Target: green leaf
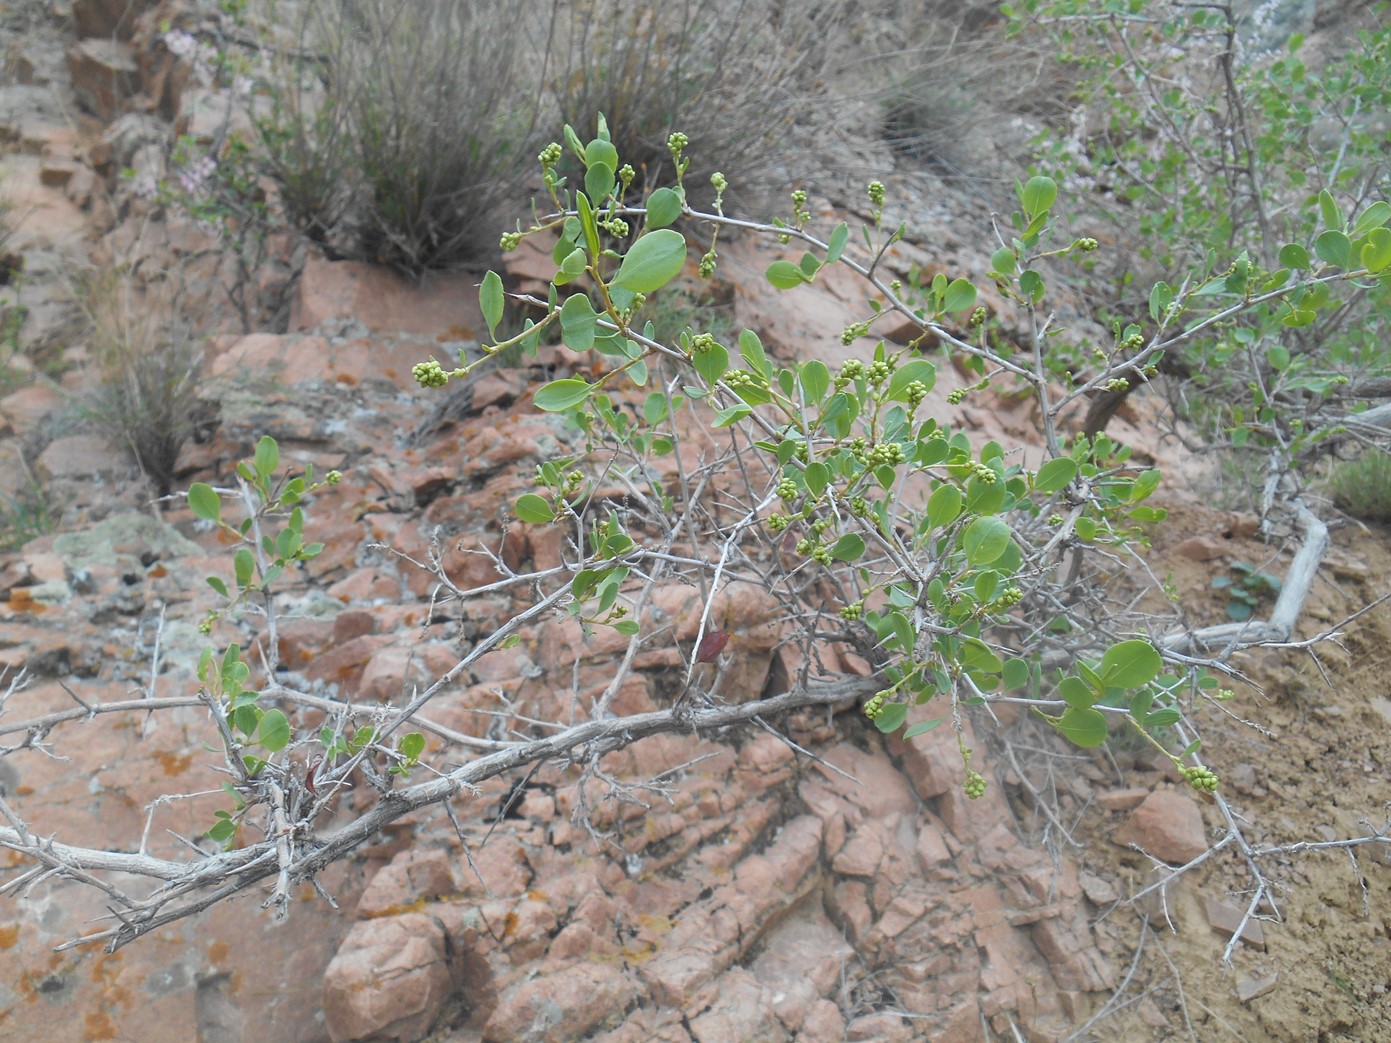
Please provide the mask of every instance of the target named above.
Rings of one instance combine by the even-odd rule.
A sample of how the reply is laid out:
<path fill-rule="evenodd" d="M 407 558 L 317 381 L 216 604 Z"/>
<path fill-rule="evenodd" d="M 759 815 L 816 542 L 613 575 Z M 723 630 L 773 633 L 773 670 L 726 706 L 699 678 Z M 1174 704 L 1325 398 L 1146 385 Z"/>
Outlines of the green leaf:
<path fill-rule="evenodd" d="M 1391 205 L 1384 201 L 1375 201 L 1359 217 L 1355 223 L 1352 234 L 1354 238 L 1361 236 L 1375 229 L 1383 228 L 1391 217 Z"/>
<path fill-rule="evenodd" d="M 827 264 L 835 263 L 842 255 L 848 240 L 849 232 L 848 225 L 842 221 L 832 232 L 829 238 L 826 260 Z"/>
<path fill-rule="evenodd" d="M 765 350 L 758 335 L 753 330 L 745 329 L 739 335 L 738 341 L 741 355 L 748 369 L 753 372 L 767 375 L 767 359 Z"/>
<path fill-rule="evenodd" d="M 575 192 L 575 198 L 576 208 L 586 247 L 590 256 L 597 258 L 600 252 L 600 244 L 597 225 L 592 204 L 584 192 Z"/>
<path fill-rule="evenodd" d="M 694 353 L 691 359 L 692 365 L 701 376 L 712 386 L 727 372 L 729 364 L 728 351 L 721 345 L 716 343 L 706 350 Z"/>
<path fill-rule="evenodd" d="M 895 731 L 905 723 L 909 706 L 903 703 L 886 703 L 879 714 L 874 720 L 875 727 L 882 733 L 889 734 Z"/>
<path fill-rule="evenodd" d="M 1179 722 L 1182 718 L 1181 712 L 1177 708 L 1171 707 L 1166 707 L 1145 715 L 1143 720 L 1144 726 L 1148 729 L 1170 726 Z"/>
<path fill-rule="evenodd" d="M 1266 360 L 1275 371 L 1282 371 L 1288 368 L 1291 361 L 1291 355 L 1288 349 L 1282 345 L 1276 344 L 1266 349 Z"/>
<path fill-rule="evenodd" d="M 241 589 L 247 588 L 251 583 L 254 570 L 254 559 L 249 548 L 239 548 L 234 555 L 234 570 L 237 586 Z"/>
<path fill-rule="evenodd" d="M 256 734 L 256 741 L 271 753 L 278 752 L 287 746 L 291 738 L 291 728 L 285 715 L 280 709 L 271 709 L 262 716 Z"/>
<path fill-rule="evenodd" d="M 672 224 L 680 217 L 682 210 L 682 203 L 680 194 L 671 188 L 661 187 L 652 192 L 647 201 L 647 226 L 649 230 L 664 228 Z"/>
<path fill-rule="evenodd" d="M 906 740 L 932 730 L 947 720 L 946 716 L 919 722 L 907 728 L 904 732 L 902 738 Z"/>
<path fill-rule="evenodd" d="M 584 182 L 586 195 L 593 201 L 601 205 L 613 193 L 616 183 L 614 167 L 605 162 L 595 162 L 590 165 L 585 174 Z"/>
<path fill-rule="evenodd" d="M 614 630 L 621 634 L 628 636 L 636 635 L 639 631 L 640 627 L 637 621 L 629 619 L 622 619 L 611 624 Z"/>
<path fill-rule="evenodd" d="M 801 269 L 796 265 L 787 261 L 775 261 L 766 269 L 765 276 L 771 285 L 778 289 L 784 290 L 791 289 L 801 286 L 809 281 Z"/>
<path fill-rule="evenodd" d="M 1030 671 L 1028 662 L 1021 658 L 1012 658 L 1005 661 L 1002 673 L 1002 686 L 1005 691 L 1021 689 L 1028 685 L 1030 678 Z"/>
<path fill-rule="evenodd" d="M 1335 230 L 1340 230 L 1345 227 L 1345 222 L 1339 208 L 1328 190 L 1324 189 L 1319 192 L 1319 204 L 1323 223 L 1326 229 Z"/>
<path fill-rule="evenodd" d="M 1163 665 L 1160 653 L 1146 640 L 1129 640 L 1110 646 L 1103 655 L 1100 666 L 1100 674 L 1107 687 L 1131 688 L 1146 684 L 1160 674 Z"/>
<path fill-rule="evenodd" d="M 582 293 L 576 293 L 566 298 L 560 312 L 561 317 L 562 337 L 566 346 L 577 352 L 589 351 L 593 346 L 597 327 L 597 316 L 587 296 Z"/>
<path fill-rule="evenodd" d="M 409 760 L 413 762 L 418 760 L 425 748 L 425 739 L 422 733 L 416 732 L 410 732 L 402 736 L 399 743 L 398 751 Z"/>
<path fill-rule="evenodd" d="M 1055 724 L 1057 730 L 1076 745 L 1083 748 L 1091 748 L 1099 746 L 1107 740 L 1107 724 L 1105 714 L 1093 708 L 1069 708 Z"/>
<path fill-rule="evenodd" d="M 1379 273 L 1391 266 L 1391 231 L 1384 227 L 1378 227 L 1371 230 L 1360 252 L 1360 261 L 1363 267 L 1374 274 Z"/>
<path fill-rule="evenodd" d="M 799 373 L 799 382 L 804 393 L 807 406 L 819 405 L 830 387 L 831 377 L 828 367 L 819 360 L 814 359 L 804 364 Z"/>
<path fill-rule="evenodd" d="M 952 523 L 960 515 L 963 504 L 962 494 L 956 486 L 944 483 L 935 490 L 929 499 L 927 510 L 927 517 L 930 528 L 942 528 Z"/>
<path fill-rule="evenodd" d="M 612 283 L 637 293 L 647 294 L 661 288 L 679 275 L 685 264 L 687 249 L 685 237 L 672 229 L 660 229 L 645 234 L 633 245 L 625 256 Z"/>
<path fill-rule="evenodd" d="M 1086 683 L 1082 678 L 1074 675 L 1069 675 L 1061 679 L 1058 685 L 1057 693 L 1070 707 L 1079 708 L 1089 708 L 1097 701 L 1097 694 Z"/>
<path fill-rule="evenodd" d="M 1011 530 L 1008 524 L 998 517 L 982 517 L 974 520 L 966 528 L 962 538 L 962 544 L 969 562 L 974 566 L 988 565 L 1001 557 L 1010 543 Z"/>
<path fill-rule="evenodd" d="M 1027 214 L 1032 217 L 1048 211 L 1056 199 L 1058 191 L 1056 182 L 1051 178 L 1044 176 L 1033 176 L 1019 193 L 1020 202 Z"/>
<path fill-rule="evenodd" d="M 892 375 L 887 392 L 887 401 L 907 401 L 906 389 L 913 381 L 920 381 L 929 391 L 935 386 L 936 368 L 930 361 L 923 359 L 913 359 L 897 368 Z"/>
<path fill-rule="evenodd" d="M 215 591 L 223 597 L 230 597 L 227 586 L 221 578 L 214 576 L 208 576 L 206 579 L 207 584 Z"/>
<path fill-rule="evenodd" d="M 534 396 L 534 403 L 537 408 L 549 412 L 558 412 L 567 410 L 586 401 L 594 388 L 582 379 L 574 378 L 567 378 L 550 382 L 537 390 Z"/>
<path fill-rule="evenodd" d="M 1352 247 L 1348 236 L 1338 230 L 1328 230 L 1319 235 L 1314 244 L 1317 255 L 1326 262 L 1342 269 L 1349 269 L 1352 264 Z"/>
<path fill-rule="evenodd" d="M 832 558 L 839 561 L 850 561 L 855 560 L 862 556 L 866 548 L 864 540 L 858 533 L 846 533 L 839 538 L 829 551 Z"/>
<path fill-rule="evenodd" d="M 1282 267 L 1307 270 L 1312 267 L 1311 261 L 1305 247 L 1296 243 L 1290 243 L 1283 246 L 1279 251 L 1278 260 Z"/>
<path fill-rule="evenodd" d="M 279 460 L 279 452 L 278 445 L 274 439 L 269 436 L 263 436 L 259 441 L 255 450 L 254 465 L 259 475 L 264 479 L 268 479 L 277 468 Z"/>
<path fill-rule="evenodd" d="M 550 504 L 542 497 L 532 492 L 519 497 L 515 504 L 514 509 L 517 516 L 522 522 L 533 524 L 544 524 L 555 520 L 555 514 Z"/>
<path fill-rule="evenodd" d="M 495 271 L 488 271 L 481 282 L 479 290 L 479 299 L 480 307 L 491 337 L 495 338 L 497 327 L 502 317 L 504 308 L 504 292 L 501 278 Z"/>
<path fill-rule="evenodd" d="M 1045 494 L 1051 494 L 1062 490 L 1076 477 L 1078 470 L 1077 462 L 1069 457 L 1060 457 L 1049 461 L 1040 468 L 1034 479 L 1034 491 Z"/>
<path fill-rule="evenodd" d="M 203 483 L 195 483 L 188 489 L 187 498 L 190 509 L 195 516 L 201 519 L 215 522 L 220 519 L 220 499 L 216 492 L 208 485 Z"/>
<path fill-rule="evenodd" d="M 717 410 L 712 426 L 716 428 L 723 428 L 728 427 L 737 422 L 751 412 L 751 408 L 747 403 L 739 402 L 733 405 Z"/>
<path fill-rule="evenodd" d="M 819 461 L 813 461 L 805 468 L 804 477 L 809 492 L 815 497 L 819 497 L 828 485 L 832 476 L 830 468 L 825 464 Z"/>
<path fill-rule="evenodd" d="M 946 289 L 942 306 L 944 312 L 951 313 L 965 311 L 974 306 L 977 295 L 977 291 L 973 284 L 963 278 L 959 278 L 952 281 Z"/>
<path fill-rule="evenodd" d="M 1017 255 L 1011 247 L 1001 247 L 994 252 L 991 259 L 992 269 L 1000 275 L 1008 277 L 1016 272 L 1017 264 Z"/>
<path fill-rule="evenodd" d="M 584 160 L 587 166 L 592 166 L 596 164 L 604 164 L 613 169 L 617 169 L 619 157 L 616 147 L 611 143 L 606 134 L 601 132 L 597 137 L 589 142 L 584 151 Z"/>

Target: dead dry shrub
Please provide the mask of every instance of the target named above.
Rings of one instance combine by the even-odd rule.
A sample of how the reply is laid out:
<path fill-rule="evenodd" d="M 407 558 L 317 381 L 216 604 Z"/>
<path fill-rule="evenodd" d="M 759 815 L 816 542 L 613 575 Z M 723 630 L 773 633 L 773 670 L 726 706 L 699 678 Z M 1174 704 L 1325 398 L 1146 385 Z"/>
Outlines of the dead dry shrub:
<path fill-rule="evenodd" d="M 667 183 L 673 175 L 667 142 L 671 132 L 682 131 L 692 144 L 693 165 L 684 182 L 697 201 L 706 192 L 715 156 L 738 194 L 759 195 L 788 151 L 787 131 L 799 116 L 804 116 L 818 76 L 830 66 L 847 6 L 839 0 L 792 6 L 771 0 L 679 0 L 669 3 L 625 3 L 620 0 L 553 0 L 551 7 L 551 72 L 546 76 L 561 120 L 588 135 L 602 112 L 618 152 L 638 173 L 639 184 Z"/>
<path fill-rule="evenodd" d="M 538 89 L 527 82 L 532 69 L 523 58 L 533 29 L 521 4 L 472 0 L 316 0 L 299 23 L 298 44 L 274 68 L 271 112 L 260 124 L 262 140 L 288 216 L 305 235 L 342 255 L 386 264 L 410 274 L 457 265 L 495 248 L 499 203 L 515 194 L 515 172 L 535 149 L 534 132 Z"/>
<path fill-rule="evenodd" d="M 84 398 L 81 409 L 93 424 L 129 449 L 136 463 L 162 498 L 170 492 L 178 454 L 193 432 L 198 411 L 197 391 L 202 370 L 204 334 L 189 301 L 198 299 L 178 265 L 147 279 L 131 267 L 123 266 L 87 270 L 72 278 L 74 295 L 87 324 L 87 341 L 98 375 L 96 385 Z"/>

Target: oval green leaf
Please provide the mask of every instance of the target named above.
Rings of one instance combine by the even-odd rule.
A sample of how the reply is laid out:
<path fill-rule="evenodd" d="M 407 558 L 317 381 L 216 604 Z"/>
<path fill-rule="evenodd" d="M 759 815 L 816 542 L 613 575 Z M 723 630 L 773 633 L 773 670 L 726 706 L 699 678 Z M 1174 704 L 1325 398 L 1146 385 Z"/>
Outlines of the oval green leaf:
<path fill-rule="evenodd" d="M 829 553 L 833 559 L 840 561 L 850 561 L 855 560 L 862 556 L 865 550 L 865 543 L 862 537 L 856 533 L 846 533 L 839 538 L 831 548 Z"/>
<path fill-rule="evenodd" d="M 1075 461 L 1068 457 L 1060 457 L 1044 464 L 1036 474 L 1034 482 L 1035 491 L 1046 494 L 1051 494 L 1063 490 L 1076 476 L 1078 467 Z"/>
<path fill-rule="evenodd" d="M 915 381 L 920 381 L 930 392 L 935 385 L 936 368 L 930 361 L 923 359 L 914 359 L 897 368 L 891 377 L 886 398 L 891 401 L 907 401 L 906 388 Z"/>
<path fill-rule="evenodd" d="M 963 498 L 959 489 L 953 485 L 943 483 L 930 497 L 927 509 L 927 517 L 930 528 L 942 528 L 952 523 L 960 515 L 963 504 Z"/>
<path fill-rule="evenodd" d="M 256 738 L 260 745 L 270 752 L 278 752 L 287 746 L 291 737 L 290 725 L 284 713 L 278 709 L 271 709 L 262 716 L 257 731 Z"/>
<path fill-rule="evenodd" d="M 667 227 L 672 224 L 680 217 L 682 210 L 681 196 L 674 190 L 663 186 L 654 191 L 647 200 L 647 228 L 653 230 Z"/>
<path fill-rule="evenodd" d="M 1076 745 L 1083 748 L 1093 748 L 1105 742 L 1107 737 L 1107 724 L 1105 715 L 1094 708 L 1068 708 L 1054 725 L 1057 730 Z"/>
<path fill-rule="evenodd" d="M 943 299 L 943 311 L 950 313 L 960 312 L 970 309 L 976 303 L 977 291 L 973 284 L 963 278 L 959 278 L 952 281 L 946 289 Z"/>
<path fill-rule="evenodd" d="M 772 263 L 766 270 L 765 275 L 770 284 L 779 289 L 786 290 L 798 287 L 809 281 L 802 270 L 796 265 L 787 261 L 778 261 Z"/>
<path fill-rule="evenodd" d="M 666 285 L 680 273 L 685 264 L 687 247 L 683 235 L 671 229 L 659 229 L 645 234 L 632 247 L 625 256 L 613 281 L 617 285 L 637 293 L 650 293 Z"/>
<path fill-rule="evenodd" d="M 518 518 L 523 522 L 531 524 L 544 524 L 555 520 L 555 514 L 550 504 L 543 498 L 537 494 L 529 493 L 519 497 L 515 504 L 514 510 Z"/>
<path fill-rule="evenodd" d="M 543 411 L 556 412 L 567 410 L 586 401 L 594 388 L 583 380 L 576 378 L 567 378 L 550 382 L 538 390 L 534 396 L 534 405 Z"/>
<path fill-rule="evenodd" d="M 195 516 L 201 519 L 215 522 L 220 519 L 220 499 L 214 490 L 208 485 L 204 483 L 195 483 L 188 489 L 187 498 L 190 509 Z"/>
<path fill-rule="evenodd" d="M 497 327 L 502 317 L 504 308 L 504 291 L 500 276 L 495 271 L 487 271 L 479 287 L 479 297 L 480 307 L 491 336 L 495 337 Z"/>
<path fill-rule="evenodd" d="M 998 517 L 979 517 L 968 525 L 962 537 L 964 550 L 970 563 L 975 566 L 989 565 L 1003 555 L 1010 542 L 1011 530 L 1008 524 Z"/>
<path fill-rule="evenodd" d="M 1146 640 L 1129 640 L 1110 646 L 1103 655 L 1099 670 L 1100 675 L 1106 686 L 1128 688 L 1146 684 L 1160 674 L 1163 665 L 1160 653 Z"/>

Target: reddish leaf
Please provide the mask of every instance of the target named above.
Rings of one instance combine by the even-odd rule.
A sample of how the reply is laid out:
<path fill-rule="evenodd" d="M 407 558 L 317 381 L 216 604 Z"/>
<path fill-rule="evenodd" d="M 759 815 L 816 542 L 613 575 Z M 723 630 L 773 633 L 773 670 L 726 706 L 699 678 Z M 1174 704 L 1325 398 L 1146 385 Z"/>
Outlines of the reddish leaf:
<path fill-rule="evenodd" d="M 716 659 L 729 642 L 730 634 L 723 630 L 715 630 L 705 634 L 700 642 L 696 655 L 696 661 L 700 663 L 708 663 Z"/>

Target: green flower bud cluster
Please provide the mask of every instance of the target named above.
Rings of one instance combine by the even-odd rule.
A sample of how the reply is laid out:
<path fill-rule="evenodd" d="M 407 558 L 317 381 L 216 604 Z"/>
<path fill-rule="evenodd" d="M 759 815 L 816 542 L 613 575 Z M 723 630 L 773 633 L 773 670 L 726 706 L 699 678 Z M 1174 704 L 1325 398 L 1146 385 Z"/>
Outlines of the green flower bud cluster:
<path fill-rule="evenodd" d="M 710 278 L 716 270 L 717 258 L 716 250 L 712 249 L 703 255 L 699 264 L 699 273 L 702 278 Z"/>
<path fill-rule="evenodd" d="M 796 482 L 790 478 L 784 478 L 779 483 L 776 490 L 777 495 L 786 502 L 790 502 L 796 499 L 799 493 Z"/>
<path fill-rule="evenodd" d="M 1093 360 L 1099 364 L 1104 364 L 1107 360 L 1108 357 L 1106 352 L 1099 346 L 1093 349 L 1092 356 Z"/>
<path fill-rule="evenodd" d="M 853 603 L 845 605 L 839 610 L 839 614 L 843 620 L 852 622 L 858 620 L 862 617 L 864 608 L 863 601 L 857 601 Z"/>
<path fill-rule="evenodd" d="M 883 207 L 885 200 L 885 187 L 879 180 L 873 180 L 868 183 L 867 190 L 868 196 L 872 204 L 877 207 Z"/>
<path fill-rule="evenodd" d="M 715 338 L 710 333 L 701 333 L 694 335 L 691 339 L 691 350 L 692 354 L 703 354 L 712 350 L 716 343 Z"/>
<path fill-rule="evenodd" d="M 920 380 L 912 380 L 904 390 L 905 396 L 911 408 L 916 408 L 928 394 L 928 389 L 926 384 Z"/>
<path fill-rule="evenodd" d="M 811 526 L 813 532 L 818 536 L 823 536 L 826 531 L 831 527 L 831 520 L 827 518 L 821 518 L 813 522 Z"/>
<path fill-rule="evenodd" d="M 788 518 L 784 515 L 780 513 L 774 513 L 768 517 L 767 522 L 769 529 L 776 533 L 786 530 L 790 523 Z"/>
<path fill-rule="evenodd" d="M 1024 594 L 1023 590 L 1017 586 L 1009 586 L 988 606 L 990 611 L 999 612 L 1007 611 L 1022 601 Z"/>
<path fill-rule="evenodd" d="M 561 145 L 555 142 L 551 142 L 542 151 L 538 156 L 538 160 L 542 167 L 548 169 L 553 167 L 558 163 L 562 156 L 563 152 Z"/>
<path fill-rule="evenodd" d="M 886 690 L 882 690 L 878 692 L 866 702 L 864 709 L 865 716 L 870 720 L 874 720 L 882 714 L 885 705 L 886 697 L 891 693 Z"/>
<path fill-rule="evenodd" d="M 625 163 L 617 172 L 618 179 L 625 190 L 631 185 L 635 177 L 635 170 L 631 165 Z"/>
<path fill-rule="evenodd" d="M 449 379 L 439 362 L 432 357 L 428 361 L 417 364 L 412 367 L 412 377 L 423 387 L 428 388 L 445 386 Z"/>
<path fill-rule="evenodd" d="M 1077 240 L 1075 244 L 1076 248 L 1083 252 L 1093 252 L 1099 248 L 1099 244 L 1097 240 L 1091 237 L 1084 237 Z"/>
<path fill-rule="evenodd" d="M 893 370 L 893 366 L 888 362 L 884 360 L 877 360 L 870 365 L 866 371 L 868 379 L 871 385 L 876 385 L 882 382 L 892 374 Z"/>
<path fill-rule="evenodd" d="M 864 322 L 858 322 L 847 325 L 842 332 L 840 337 L 842 344 L 848 346 L 855 340 L 868 333 L 870 327 L 870 323 L 866 321 Z"/>
<path fill-rule="evenodd" d="M 1130 384 L 1128 380 L 1124 378 L 1113 378 L 1104 385 L 1104 390 L 1111 392 L 1123 392 L 1129 390 Z"/>
<path fill-rule="evenodd" d="M 668 150 L 674 158 L 680 157 L 681 152 L 689 145 L 689 138 L 683 133 L 678 131 L 672 133 L 668 139 Z"/>
<path fill-rule="evenodd" d="M 836 377 L 835 383 L 838 390 L 864 374 L 864 364 L 860 360 L 852 359 L 843 364 L 840 374 Z"/>
<path fill-rule="evenodd" d="M 1134 333 L 1128 337 L 1121 343 L 1120 347 L 1125 350 L 1130 351 L 1137 351 L 1144 346 L 1144 337 L 1139 333 Z"/>
<path fill-rule="evenodd" d="M 829 550 L 824 546 L 818 546 L 811 550 L 811 558 L 819 564 L 825 566 L 829 566 L 832 562 L 832 558 Z"/>
<path fill-rule="evenodd" d="M 966 796 L 972 800 L 978 799 L 985 794 L 988 784 L 984 777 L 979 772 L 968 768 L 963 786 L 963 790 Z"/>
<path fill-rule="evenodd" d="M 899 443 L 878 443 L 869 450 L 865 462 L 872 466 L 903 464 L 906 460 L 906 454 Z"/>
<path fill-rule="evenodd" d="M 957 388 L 948 393 L 947 400 L 950 405 L 957 405 L 961 403 L 967 395 L 967 388 Z"/>
<path fill-rule="evenodd" d="M 972 311 L 969 322 L 971 326 L 977 328 L 982 326 L 985 322 L 988 316 L 987 309 L 983 306 L 978 306 Z"/>
<path fill-rule="evenodd" d="M 868 501 L 862 497 L 856 496 L 851 499 L 849 506 L 850 513 L 854 516 L 859 517 L 864 517 L 868 515 L 870 511 L 870 507 Z"/>
<path fill-rule="evenodd" d="M 1047 518 L 1047 524 L 1051 526 L 1057 526 L 1062 524 L 1064 519 L 1060 514 L 1054 513 Z"/>
<path fill-rule="evenodd" d="M 1211 697 L 1215 700 L 1224 702 L 1229 701 L 1235 698 L 1235 692 L 1231 689 L 1222 688 L 1213 693 Z"/>
<path fill-rule="evenodd" d="M 1220 781 L 1218 776 L 1207 768 L 1202 766 L 1187 766 L 1179 769 L 1182 776 L 1189 785 L 1200 792 L 1211 793 L 1216 791 Z"/>
<path fill-rule="evenodd" d="M 728 180 L 721 172 L 717 171 L 711 175 L 710 181 L 712 185 L 718 193 L 722 193 L 728 188 Z"/>
<path fill-rule="evenodd" d="M 975 478 L 985 485 L 992 485 L 996 483 L 999 477 L 995 471 L 987 465 L 982 463 L 978 463 L 973 466 L 973 474 Z"/>
<path fill-rule="evenodd" d="M 601 227 L 611 235 L 617 238 L 626 238 L 630 231 L 630 227 L 626 221 L 620 218 L 614 218 L 605 222 L 601 223 Z"/>
<path fill-rule="evenodd" d="M 341 483 L 343 477 L 340 471 L 334 469 L 326 473 L 324 480 L 325 484 L 329 486 L 335 486 Z"/>
<path fill-rule="evenodd" d="M 730 388 L 737 390 L 743 388 L 759 387 L 764 385 L 764 381 L 758 376 L 748 370 L 734 369 L 726 372 L 723 378 Z"/>
<path fill-rule="evenodd" d="M 805 206 L 808 196 L 804 190 L 798 189 L 791 192 L 790 196 L 794 209 L 800 210 Z"/>
<path fill-rule="evenodd" d="M 804 537 L 799 540 L 795 546 L 796 552 L 801 555 L 806 556 L 810 554 L 815 546 L 810 538 Z"/>
<path fill-rule="evenodd" d="M 217 618 L 216 613 L 211 613 L 200 621 L 197 627 L 198 632 L 204 636 L 210 635 Z"/>
<path fill-rule="evenodd" d="M 500 247 L 503 252 L 510 252 L 516 249 L 522 240 L 523 236 L 521 232 L 508 232 L 501 235 L 500 242 Z"/>

